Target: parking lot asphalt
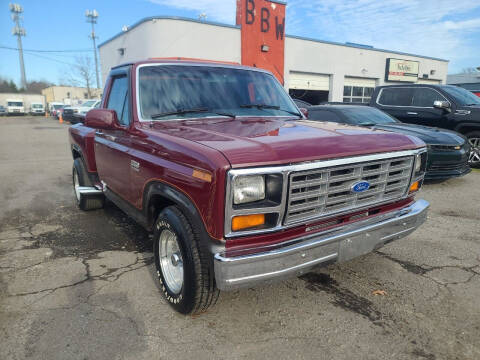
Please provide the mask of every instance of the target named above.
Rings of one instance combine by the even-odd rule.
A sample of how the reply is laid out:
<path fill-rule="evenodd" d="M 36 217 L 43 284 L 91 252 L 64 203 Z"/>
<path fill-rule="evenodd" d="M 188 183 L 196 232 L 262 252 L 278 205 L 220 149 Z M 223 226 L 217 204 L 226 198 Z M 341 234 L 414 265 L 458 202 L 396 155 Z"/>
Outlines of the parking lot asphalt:
<path fill-rule="evenodd" d="M 394 242 L 375 252 L 341 265 L 333 265 L 296 278 L 268 286 L 222 293 L 216 306 L 207 313 L 197 317 L 182 316 L 172 311 L 162 298 L 155 279 L 149 235 L 113 205 L 108 204 L 104 210 L 83 213 L 75 206 L 71 183 L 71 159 L 67 135 L 68 125 L 45 117 L 0 118 L 0 358 L 5 359 L 240 359 L 480 359 L 480 172 L 473 172 L 465 177 L 435 184 L 425 185 L 418 196 L 431 202 L 427 224 L 407 238 Z"/>

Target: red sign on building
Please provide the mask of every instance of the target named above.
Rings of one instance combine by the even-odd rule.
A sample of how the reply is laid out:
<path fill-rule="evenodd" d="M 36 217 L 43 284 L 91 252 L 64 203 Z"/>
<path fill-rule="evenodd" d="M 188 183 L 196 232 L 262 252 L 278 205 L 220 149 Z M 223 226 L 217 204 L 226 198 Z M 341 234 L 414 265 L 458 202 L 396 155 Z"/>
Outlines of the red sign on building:
<path fill-rule="evenodd" d="M 285 32 L 285 13 L 286 3 L 281 1 L 265 0 L 237 0 L 237 6 L 236 23 L 241 26 L 241 52 L 242 64 L 265 69 L 271 71 L 283 85 L 284 82 L 284 66 Z"/>

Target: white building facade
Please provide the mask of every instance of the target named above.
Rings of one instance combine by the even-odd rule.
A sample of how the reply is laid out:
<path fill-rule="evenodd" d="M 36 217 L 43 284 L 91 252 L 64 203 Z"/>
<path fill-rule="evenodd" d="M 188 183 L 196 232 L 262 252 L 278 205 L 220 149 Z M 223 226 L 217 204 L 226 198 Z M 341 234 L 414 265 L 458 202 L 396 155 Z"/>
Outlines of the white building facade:
<path fill-rule="evenodd" d="M 441 84 L 446 82 L 449 61 L 440 59 L 380 49 L 358 44 L 343 44 L 286 35 L 285 46 L 284 86 L 292 96 L 315 104 L 324 101 L 349 102 L 367 102 L 375 86 L 399 83 L 430 83 Z M 102 79 L 106 79 L 111 67 L 124 63 L 158 57 L 182 57 L 241 63 L 241 31 L 239 26 L 175 17 L 164 17 L 160 16 L 143 19 L 119 34 L 99 45 L 101 63 Z M 410 69 L 409 77 L 390 76 L 392 67 L 387 64 L 401 63 Z"/>

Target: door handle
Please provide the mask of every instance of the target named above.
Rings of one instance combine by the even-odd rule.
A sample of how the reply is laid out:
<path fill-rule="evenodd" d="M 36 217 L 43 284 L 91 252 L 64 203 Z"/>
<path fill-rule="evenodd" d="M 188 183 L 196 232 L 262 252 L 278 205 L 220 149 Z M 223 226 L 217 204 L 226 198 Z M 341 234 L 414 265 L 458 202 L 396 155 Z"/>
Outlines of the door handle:
<path fill-rule="evenodd" d="M 407 115 L 418 115 L 418 113 L 416 112 L 407 112 Z"/>

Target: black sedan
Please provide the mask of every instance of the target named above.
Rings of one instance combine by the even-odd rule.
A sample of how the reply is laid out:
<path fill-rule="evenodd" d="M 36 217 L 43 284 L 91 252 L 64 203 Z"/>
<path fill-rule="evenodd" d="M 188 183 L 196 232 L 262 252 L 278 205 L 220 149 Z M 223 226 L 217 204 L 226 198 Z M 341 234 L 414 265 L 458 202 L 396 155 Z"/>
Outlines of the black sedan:
<path fill-rule="evenodd" d="M 359 105 L 333 105 L 327 104 L 307 108 L 309 120 L 330 121 L 348 124 L 368 127 L 374 129 L 390 131 L 407 135 L 412 135 L 417 137 L 424 141 L 427 145 L 428 150 L 426 179 L 446 179 L 452 177 L 458 177 L 468 174 L 471 170 L 468 164 L 468 160 L 470 151 L 470 146 L 466 138 L 462 135 L 452 131 L 418 125 L 402 123 L 386 113 L 378 109 L 372 107 Z"/>

